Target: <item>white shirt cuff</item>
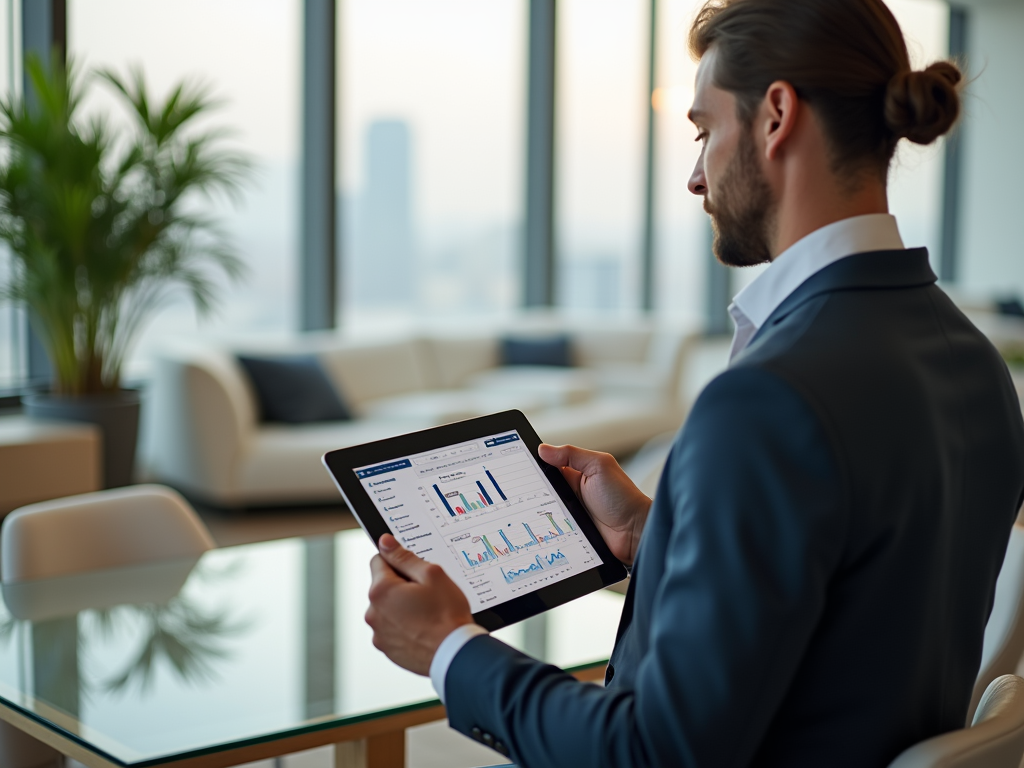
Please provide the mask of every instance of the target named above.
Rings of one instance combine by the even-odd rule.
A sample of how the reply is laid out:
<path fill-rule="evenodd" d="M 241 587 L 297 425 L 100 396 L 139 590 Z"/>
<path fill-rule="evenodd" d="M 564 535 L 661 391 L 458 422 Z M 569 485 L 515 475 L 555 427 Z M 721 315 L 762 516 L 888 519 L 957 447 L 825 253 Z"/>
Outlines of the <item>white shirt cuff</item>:
<path fill-rule="evenodd" d="M 479 635 L 489 634 L 486 629 L 474 623 L 459 627 L 451 632 L 439 646 L 431 663 L 429 673 L 432 684 L 440 699 L 444 704 L 444 685 L 448 670 L 456 655 L 468 641 Z"/>

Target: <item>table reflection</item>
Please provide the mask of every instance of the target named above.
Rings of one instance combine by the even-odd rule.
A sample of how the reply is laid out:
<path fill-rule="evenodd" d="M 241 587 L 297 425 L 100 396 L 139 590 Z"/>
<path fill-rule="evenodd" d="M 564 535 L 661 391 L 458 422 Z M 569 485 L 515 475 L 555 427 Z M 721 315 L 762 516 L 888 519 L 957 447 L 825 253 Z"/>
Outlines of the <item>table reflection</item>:
<path fill-rule="evenodd" d="M 216 682 L 218 661 L 230 658 L 232 652 L 229 640 L 245 632 L 249 621 L 234 615 L 229 605 L 209 606 L 198 603 L 194 591 L 208 589 L 238 570 L 237 562 L 222 568 L 195 558 L 48 580 L 0 585 L 7 613 L 0 620 L 0 652 L 14 655 L 19 673 L 17 687 L 23 695 L 28 693 L 70 718 L 80 718 L 82 699 L 96 698 L 96 694 L 115 694 L 134 684 L 142 694 L 152 688 L 156 669 L 163 666 L 173 671 L 183 683 Z M 109 644 L 117 644 L 120 663 L 109 673 L 90 668 L 88 659 L 103 654 Z M 182 588 L 191 581 L 195 589 L 187 594 Z"/>
<path fill-rule="evenodd" d="M 127 764 L 249 739 L 263 739 L 305 728 L 437 703 L 429 681 L 398 668 L 371 645 L 371 632 L 363 620 L 370 577 L 368 563 L 374 549 L 360 530 L 324 537 L 295 539 L 214 550 L 197 560 L 179 561 L 3 586 L 0 610 L 0 698 L 45 718 Z M 496 634 L 534 655 L 568 667 L 604 659 L 611 649 L 622 597 L 603 591 Z"/>

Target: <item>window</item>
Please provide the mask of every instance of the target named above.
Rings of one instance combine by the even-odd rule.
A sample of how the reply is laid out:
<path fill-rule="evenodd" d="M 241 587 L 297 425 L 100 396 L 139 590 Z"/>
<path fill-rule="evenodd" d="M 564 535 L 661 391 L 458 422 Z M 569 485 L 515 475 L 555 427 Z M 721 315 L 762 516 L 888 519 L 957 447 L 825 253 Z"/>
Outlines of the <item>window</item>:
<path fill-rule="evenodd" d="M 0 303 L 0 396 L 17 388 L 26 377 L 26 363 L 24 349 L 24 341 L 26 333 L 24 312 L 10 302 Z M 7 251 L 0 246 L 0 284 L 5 283 L 11 267 Z"/>
<path fill-rule="evenodd" d="M 499 314 L 520 305 L 520 239 L 525 118 L 524 109 L 526 0 L 347 0 L 339 13 L 339 128 L 342 199 L 342 326 L 353 330 L 424 318 L 452 318 Z"/>
<path fill-rule="evenodd" d="M 648 81 L 649 2 L 642 0 L 560 0 L 557 6 L 556 125 L 555 213 L 556 217 L 557 303 L 573 311 L 612 311 L 638 308 L 640 299 L 640 257 L 644 198 Z"/>
<path fill-rule="evenodd" d="M 702 198 L 692 195 L 687 185 L 700 152 L 700 144 L 695 141 L 696 129 L 686 116 L 692 103 L 697 65 L 689 55 L 687 39 L 690 24 L 700 3 L 696 0 L 660 0 L 658 7 L 657 56 L 655 88 L 652 98 L 656 116 L 655 199 L 655 308 L 660 318 L 689 327 L 699 327 L 704 318 L 708 278 L 706 273 L 711 261 L 710 224 L 702 206 Z"/>
<path fill-rule="evenodd" d="M 901 141 L 890 172 L 889 185 L 890 210 L 897 218 L 902 237 L 907 247 L 928 246 L 932 267 L 938 274 L 942 220 L 942 200 L 944 177 L 944 138 L 927 147 Z M 941 0 L 888 0 L 888 4 L 900 24 L 907 42 L 912 66 L 918 69 L 948 55 L 949 5 Z"/>
<path fill-rule="evenodd" d="M 171 4 L 160 0 L 68 0 L 68 54 L 89 68 L 109 67 L 124 74 L 131 65 L 140 65 L 152 92 L 163 98 L 171 87 L 184 78 L 198 78 L 210 86 L 223 105 L 206 119 L 208 124 L 230 128 L 234 145 L 248 152 L 255 162 L 255 172 L 238 203 L 218 198 L 210 203 L 207 212 L 220 218 L 248 269 L 248 276 L 241 284 L 225 286 L 217 315 L 200 322 L 185 297 L 163 308 L 142 334 L 134 359 L 141 361 L 168 339 L 198 334 L 264 335 L 296 328 L 296 287 L 298 272 L 297 191 L 299 155 L 301 0 L 179 0 Z M 98 85 L 84 105 L 85 111 L 110 111 L 115 101 Z"/>
<path fill-rule="evenodd" d="M 0 305 L 0 393 L 12 389 L 24 379 L 26 362 L 24 358 L 23 341 L 25 334 L 23 312 L 10 302 L 2 301 Z M 20 90 L 16 83 L 21 68 L 17 65 L 20 41 L 15 33 L 19 26 L 17 13 L 19 9 L 16 0 L 6 0 L 0 4 L 0 98 L 7 99 L 11 94 Z M 10 258 L 5 246 L 0 245 L 0 285 L 6 284 L 8 271 L 11 267 Z"/>
<path fill-rule="evenodd" d="M 421 320 L 500 316 L 521 306 L 528 0 L 346 0 L 338 9 L 338 187 L 341 326 L 354 331 Z M 137 364 L 171 338 L 205 333 L 266 336 L 297 329 L 302 0 L 68 0 L 68 53 L 87 68 L 141 66 L 158 96 L 183 77 L 202 78 L 225 103 L 208 121 L 235 129 L 234 141 L 256 161 L 256 174 L 237 205 L 224 199 L 211 203 L 250 269 L 244 284 L 225 287 L 219 314 L 201 325 L 185 297 L 162 309 L 147 327 L 134 355 Z M 560 0 L 557 7 L 556 170 L 556 304 L 572 312 L 626 312 L 639 309 L 648 93 L 649 0 Z M 685 186 L 699 151 L 687 116 L 696 66 L 689 58 L 685 38 L 699 0 L 658 0 L 655 107 L 654 284 L 657 317 L 684 326 L 698 326 L 705 315 L 710 248 L 706 214 Z M 903 143 L 893 167 L 889 200 L 908 245 L 927 245 L 937 262 L 941 223 L 942 145 L 921 148 Z M 948 5 L 940 0 L 891 0 L 918 67 L 947 53 Z M 25 379 L 25 317 L 16 307 L 0 306 L 0 388 Z M 0 3 L 0 90 L 16 85 L 20 1 L 4 0 Z M 86 112 L 112 112 L 113 97 L 99 86 L 85 105 Z M 741 287 L 760 271 L 737 270 L 733 284 Z M 0 252 L 0 273 L 9 266 Z"/>

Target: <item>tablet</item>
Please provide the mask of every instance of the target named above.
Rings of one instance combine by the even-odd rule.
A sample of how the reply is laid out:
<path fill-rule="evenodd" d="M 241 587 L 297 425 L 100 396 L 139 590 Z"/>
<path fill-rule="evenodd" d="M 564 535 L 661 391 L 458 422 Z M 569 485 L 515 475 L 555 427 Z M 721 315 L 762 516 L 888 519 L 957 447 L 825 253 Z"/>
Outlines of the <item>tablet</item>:
<path fill-rule="evenodd" d="M 392 533 L 404 546 L 427 561 L 440 565 L 465 593 L 477 623 L 492 631 L 625 579 L 625 567 L 612 555 L 585 509 L 558 470 L 538 459 L 539 438 L 521 411 L 508 411 L 326 453 L 322 460 L 360 524 L 375 543 L 385 533 Z"/>

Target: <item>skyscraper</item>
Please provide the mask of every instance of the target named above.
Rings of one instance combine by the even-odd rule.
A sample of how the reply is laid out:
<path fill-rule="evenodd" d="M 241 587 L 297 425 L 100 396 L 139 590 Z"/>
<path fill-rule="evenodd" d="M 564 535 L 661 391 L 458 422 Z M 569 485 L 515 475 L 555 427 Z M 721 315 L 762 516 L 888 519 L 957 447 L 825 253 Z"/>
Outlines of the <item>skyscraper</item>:
<path fill-rule="evenodd" d="M 352 265 L 353 299 L 357 307 L 409 306 L 415 299 L 415 271 L 411 169 L 411 145 L 409 125 L 403 120 L 379 120 L 371 123 L 366 133 L 364 163 L 364 187 L 356 206 L 354 220 Z"/>

